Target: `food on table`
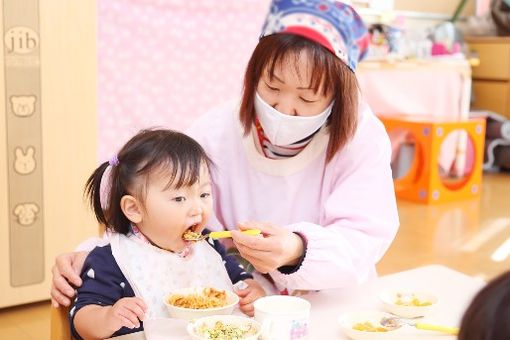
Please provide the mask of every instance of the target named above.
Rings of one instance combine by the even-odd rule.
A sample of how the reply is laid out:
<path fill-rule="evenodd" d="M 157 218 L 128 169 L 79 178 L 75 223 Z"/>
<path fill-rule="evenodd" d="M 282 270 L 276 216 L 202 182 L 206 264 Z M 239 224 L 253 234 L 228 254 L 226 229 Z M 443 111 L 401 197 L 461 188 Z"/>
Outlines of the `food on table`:
<path fill-rule="evenodd" d="M 204 288 L 201 293 L 186 294 L 188 295 L 178 294 L 173 294 L 168 297 L 168 303 L 177 307 L 187 308 L 194 309 L 206 309 L 211 308 L 222 307 L 227 304 L 227 298 L 225 290 L 217 290 L 213 288 Z"/>
<path fill-rule="evenodd" d="M 244 339 L 248 337 L 256 334 L 258 330 L 251 324 L 247 323 L 243 325 L 238 325 L 228 324 L 221 321 L 216 321 L 213 326 L 209 326 L 205 323 L 201 324 L 197 329 L 197 333 L 207 339 L 224 340 L 237 340 Z"/>
<path fill-rule="evenodd" d="M 397 295 L 397 299 L 395 300 L 395 304 L 401 306 L 413 306 L 418 307 L 429 306 L 433 304 L 429 301 L 421 300 L 414 294 L 404 294 L 398 293 Z"/>
<path fill-rule="evenodd" d="M 362 322 L 354 324 L 352 327 L 355 330 L 369 332 L 388 332 L 388 329 L 380 325 L 375 325 L 370 322 L 371 321 L 365 321 L 367 322 Z"/>

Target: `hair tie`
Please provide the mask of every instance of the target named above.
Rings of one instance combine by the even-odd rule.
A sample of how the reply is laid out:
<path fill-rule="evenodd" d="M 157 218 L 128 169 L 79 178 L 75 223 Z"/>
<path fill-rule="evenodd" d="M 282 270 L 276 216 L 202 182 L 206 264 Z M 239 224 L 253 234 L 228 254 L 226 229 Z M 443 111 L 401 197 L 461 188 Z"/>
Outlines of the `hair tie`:
<path fill-rule="evenodd" d="M 113 155 L 115 156 L 111 157 L 109 161 L 108 160 L 109 165 L 113 167 L 118 165 L 119 163 L 118 157 L 117 155 Z"/>

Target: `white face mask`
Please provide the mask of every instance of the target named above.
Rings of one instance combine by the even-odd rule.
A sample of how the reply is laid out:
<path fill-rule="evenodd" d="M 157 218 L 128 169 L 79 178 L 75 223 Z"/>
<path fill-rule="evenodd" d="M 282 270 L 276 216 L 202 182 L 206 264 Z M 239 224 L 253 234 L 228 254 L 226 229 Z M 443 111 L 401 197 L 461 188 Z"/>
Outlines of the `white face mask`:
<path fill-rule="evenodd" d="M 320 114 L 312 116 L 291 116 L 280 112 L 268 104 L 256 92 L 255 99 L 255 108 L 258 118 L 266 136 L 273 145 L 280 146 L 288 146 L 309 136 L 323 126 L 332 111 L 333 102 Z"/>

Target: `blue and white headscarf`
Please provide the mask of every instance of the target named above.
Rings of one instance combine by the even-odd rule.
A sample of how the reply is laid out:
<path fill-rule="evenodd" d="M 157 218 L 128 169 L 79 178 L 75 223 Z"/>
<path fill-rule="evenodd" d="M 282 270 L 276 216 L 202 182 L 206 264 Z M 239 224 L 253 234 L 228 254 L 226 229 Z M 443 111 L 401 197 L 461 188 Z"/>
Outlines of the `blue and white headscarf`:
<path fill-rule="evenodd" d="M 262 30 L 261 38 L 270 35 L 278 33 L 287 33 L 299 35 L 318 43 L 330 51 L 343 61 L 354 72 L 357 64 L 365 55 L 369 44 L 368 31 L 361 18 L 352 7 L 342 2 L 331 0 L 272 0 L 270 10 Z"/>

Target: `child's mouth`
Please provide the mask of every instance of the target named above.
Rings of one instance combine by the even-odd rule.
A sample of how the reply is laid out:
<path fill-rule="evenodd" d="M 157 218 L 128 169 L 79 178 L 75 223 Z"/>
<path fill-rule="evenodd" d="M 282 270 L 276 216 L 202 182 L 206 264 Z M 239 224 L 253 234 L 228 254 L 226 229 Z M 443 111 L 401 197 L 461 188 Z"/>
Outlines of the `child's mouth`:
<path fill-rule="evenodd" d="M 199 226 L 199 223 L 191 225 L 191 226 L 183 233 L 182 238 L 186 243 L 190 242 L 194 242 L 198 241 L 202 239 L 202 234 L 196 231 Z"/>

